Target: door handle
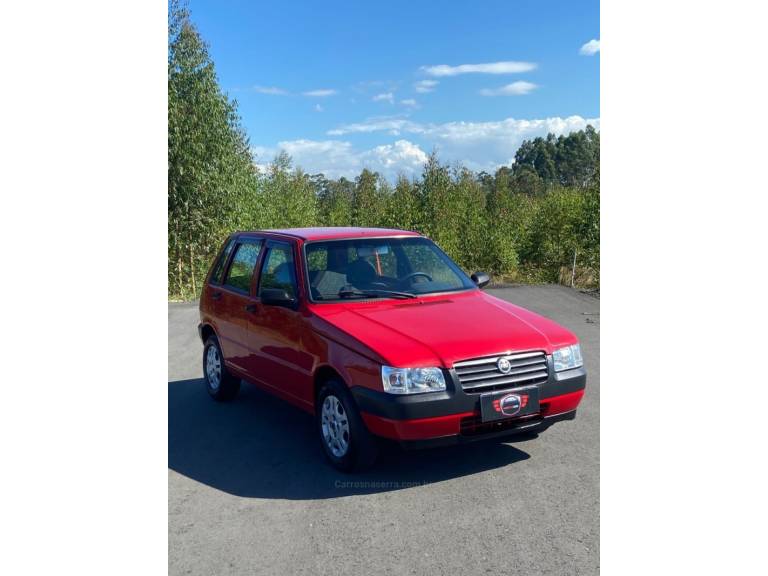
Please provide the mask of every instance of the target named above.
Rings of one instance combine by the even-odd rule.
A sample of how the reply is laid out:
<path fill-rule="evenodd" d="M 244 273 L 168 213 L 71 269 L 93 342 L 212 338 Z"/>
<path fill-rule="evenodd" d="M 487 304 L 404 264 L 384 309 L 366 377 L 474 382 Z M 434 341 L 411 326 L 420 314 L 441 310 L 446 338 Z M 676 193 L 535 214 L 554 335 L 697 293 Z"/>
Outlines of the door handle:
<path fill-rule="evenodd" d="M 245 306 L 245 310 L 250 313 L 254 313 L 257 311 L 257 307 L 256 304 L 249 304 Z"/>
<path fill-rule="evenodd" d="M 220 300 L 222 296 L 222 293 L 220 292 L 215 292 L 211 295 L 211 299 L 214 300 Z"/>

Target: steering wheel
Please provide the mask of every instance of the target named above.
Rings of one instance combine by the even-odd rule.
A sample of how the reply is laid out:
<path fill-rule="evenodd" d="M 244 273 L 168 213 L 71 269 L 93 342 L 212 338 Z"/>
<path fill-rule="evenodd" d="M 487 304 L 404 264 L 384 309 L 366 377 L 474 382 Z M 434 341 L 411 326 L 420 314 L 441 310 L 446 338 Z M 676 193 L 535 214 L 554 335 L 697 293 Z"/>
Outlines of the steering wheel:
<path fill-rule="evenodd" d="M 402 281 L 407 281 L 410 283 L 411 280 L 416 277 L 421 276 L 425 277 L 429 282 L 433 282 L 433 278 L 428 274 L 423 272 L 414 272 L 409 274 L 402 278 Z"/>

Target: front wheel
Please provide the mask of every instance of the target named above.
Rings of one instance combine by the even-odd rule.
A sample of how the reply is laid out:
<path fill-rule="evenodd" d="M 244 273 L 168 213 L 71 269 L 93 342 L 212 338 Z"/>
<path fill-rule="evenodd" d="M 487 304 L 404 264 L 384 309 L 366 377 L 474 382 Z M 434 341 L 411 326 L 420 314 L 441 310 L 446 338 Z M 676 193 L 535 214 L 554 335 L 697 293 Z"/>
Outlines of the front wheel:
<path fill-rule="evenodd" d="M 316 411 L 318 430 L 325 455 L 332 465 L 343 472 L 358 471 L 370 468 L 375 462 L 378 452 L 376 438 L 368 431 L 352 398 L 346 387 L 339 380 L 330 380 L 322 386 L 317 398 Z"/>

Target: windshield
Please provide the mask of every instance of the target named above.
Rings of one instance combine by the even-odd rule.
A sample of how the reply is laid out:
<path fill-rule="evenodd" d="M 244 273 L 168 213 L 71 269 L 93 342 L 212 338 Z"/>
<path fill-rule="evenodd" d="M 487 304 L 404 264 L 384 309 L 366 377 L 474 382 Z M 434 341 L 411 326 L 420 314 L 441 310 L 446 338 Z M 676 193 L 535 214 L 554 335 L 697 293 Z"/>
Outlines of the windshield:
<path fill-rule="evenodd" d="M 476 287 L 466 274 L 430 240 L 422 237 L 404 237 L 406 238 L 361 239 L 311 242 L 305 245 L 305 255 L 312 301 L 336 301 L 350 299 L 390 298 L 468 289 Z"/>

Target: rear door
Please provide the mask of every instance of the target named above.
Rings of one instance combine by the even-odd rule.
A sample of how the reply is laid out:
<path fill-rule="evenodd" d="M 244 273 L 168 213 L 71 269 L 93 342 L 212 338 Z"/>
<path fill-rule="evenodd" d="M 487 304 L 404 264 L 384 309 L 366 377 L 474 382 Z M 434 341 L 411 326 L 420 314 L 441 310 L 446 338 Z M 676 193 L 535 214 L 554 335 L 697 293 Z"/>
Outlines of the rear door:
<path fill-rule="evenodd" d="M 247 371 L 248 357 L 250 352 L 248 346 L 248 310 L 251 300 L 251 295 L 254 288 L 255 274 L 262 253 L 263 239 L 247 237 L 237 239 L 223 282 L 218 288 L 219 295 L 216 307 L 218 315 L 218 334 L 224 356 L 228 364 L 243 372 Z"/>
<path fill-rule="evenodd" d="M 215 264 L 203 289 L 200 300 L 201 309 L 207 320 L 213 324 L 216 328 L 217 334 L 219 330 L 218 324 L 220 315 L 222 292 L 221 287 L 227 268 L 231 254 L 237 240 L 233 237 L 228 240 L 224 248 L 221 252 Z"/>

